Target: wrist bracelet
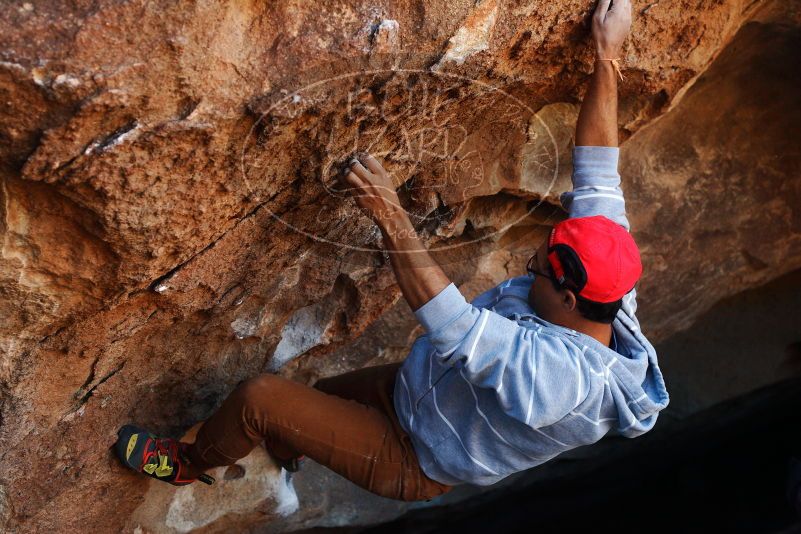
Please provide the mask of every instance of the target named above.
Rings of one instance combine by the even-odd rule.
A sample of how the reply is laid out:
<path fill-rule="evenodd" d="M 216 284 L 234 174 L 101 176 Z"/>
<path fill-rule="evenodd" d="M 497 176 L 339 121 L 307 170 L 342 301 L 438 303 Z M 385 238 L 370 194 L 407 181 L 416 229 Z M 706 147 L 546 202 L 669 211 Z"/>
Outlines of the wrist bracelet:
<path fill-rule="evenodd" d="M 615 71 L 619 77 L 622 82 L 625 79 L 621 71 L 620 62 L 619 64 L 620 59 L 618 58 L 606 59 L 608 58 L 596 58 L 596 61 L 610 61 Z"/>

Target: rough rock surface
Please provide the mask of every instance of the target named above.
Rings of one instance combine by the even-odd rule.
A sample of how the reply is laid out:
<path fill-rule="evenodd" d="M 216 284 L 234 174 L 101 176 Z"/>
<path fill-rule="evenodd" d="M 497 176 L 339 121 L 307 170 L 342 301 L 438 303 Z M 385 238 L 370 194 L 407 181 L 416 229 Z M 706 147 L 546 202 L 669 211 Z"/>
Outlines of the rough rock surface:
<path fill-rule="evenodd" d="M 0 227 L 1 231 L 0 520 L 8 531 L 219 532 L 240 529 L 276 531 L 323 525 L 367 523 L 397 515 L 407 506 L 368 495 L 321 469 L 312 469 L 287 487 L 262 451 L 253 453 L 204 496 L 205 488 L 165 489 L 121 469 L 109 450 L 119 425 L 129 421 L 178 435 L 209 415 L 236 383 L 259 372 L 277 372 L 301 381 L 402 358 L 418 330 L 397 286 L 374 226 L 335 184 L 337 165 L 355 149 L 368 149 L 384 158 L 402 190 L 402 200 L 437 258 L 469 297 L 507 277 L 518 274 L 549 223 L 563 216 L 556 198 L 569 184 L 571 133 L 592 60 L 587 38 L 591 1 L 311 2 L 75 2 L 18 3 L 0 13 Z M 657 340 L 684 328 L 720 299 L 801 267 L 801 110 L 798 105 L 799 9 L 797 1 L 635 1 L 635 25 L 625 53 L 626 80 L 621 87 L 622 172 L 635 234 L 642 247 L 646 271 L 640 287 L 643 328 Z"/>

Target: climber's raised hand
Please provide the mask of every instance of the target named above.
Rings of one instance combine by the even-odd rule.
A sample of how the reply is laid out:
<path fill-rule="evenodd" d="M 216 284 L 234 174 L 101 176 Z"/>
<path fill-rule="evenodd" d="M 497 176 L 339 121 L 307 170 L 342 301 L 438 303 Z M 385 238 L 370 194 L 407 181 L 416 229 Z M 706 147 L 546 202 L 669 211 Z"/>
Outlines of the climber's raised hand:
<path fill-rule="evenodd" d="M 598 57 L 604 59 L 614 59 L 620 56 L 623 44 L 630 30 L 632 18 L 630 0 L 599 0 L 593 17 L 592 28 L 592 33 Z"/>
<path fill-rule="evenodd" d="M 356 199 L 357 203 L 380 227 L 389 222 L 392 218 L 405 213 L 401 206 L 393 183 L 390 176 L 377 159 L 368 154 L 359 154 L 350 161 L 348 170 L 346 171 L 345 180 L 352 188 L 351 190 Z"/>

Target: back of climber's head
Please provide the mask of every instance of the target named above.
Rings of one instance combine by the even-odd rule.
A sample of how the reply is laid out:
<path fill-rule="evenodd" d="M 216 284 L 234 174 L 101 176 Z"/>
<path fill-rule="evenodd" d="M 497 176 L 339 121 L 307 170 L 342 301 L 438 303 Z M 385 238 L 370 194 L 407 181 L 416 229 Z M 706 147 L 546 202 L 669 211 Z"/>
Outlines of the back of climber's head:
<path fill-rule="evenodd" d="M 563 319 L 573 314 L 577 314 L 584 319 L 608 324 L 613 321 L 622 304 L 622 297 L 632 289 L 642 273 L 642 267 L 638 248 L 630 233 L 618 224 L 603 216 L 593 216 L 578 218 L 571 218 L 554 225 L 548 237 L 529 262 L 529 271 L 535 277 L 530 298 L 536 312 L 547 321 L 559 323 Z"/>

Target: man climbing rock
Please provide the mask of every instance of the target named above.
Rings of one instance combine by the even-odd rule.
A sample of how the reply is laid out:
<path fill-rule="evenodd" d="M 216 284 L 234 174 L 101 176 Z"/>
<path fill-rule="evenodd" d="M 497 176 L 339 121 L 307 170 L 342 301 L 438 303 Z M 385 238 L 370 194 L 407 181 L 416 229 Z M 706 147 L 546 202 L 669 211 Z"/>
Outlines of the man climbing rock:
<path fill-rule="evenodd" d="M 134 470 L 175 485 L 214 480 L 203 472 L 215 466 L 231 465 L 261 443 L 287 470 L 296 470 L 299 457 L 309 457 L 377 495 L 409 501 L 431 499 L 462 483 L 490 485 L 513 473 L 539 465 L 569 449 L 595 442 L 609 432 L 632 438 L 650 430 L 669 399 L 653 348 L 640 330 L 637 319 L 634 286 L 641 273 L 640 255 L 631 236 L 617 170 L 617 60 L 631 23 L 630 0 L 601 0 L 592 20 L 597 57 L 594 72 L 578 118 L 573 159 L 573 190 L 561 196 L 570 217 L 554 226 L 527 264 L 528 274 L 505 281 L 468 303 L 426 250 L 400 204 L 392 181 L 376 158 L 366 155 L 352 162 L 346 181 L 355 191 L 358 205 L 379 225 L 402 293 L 426 332 L 415 341 L 408 357 L 401 363 L 367 368 L 324 379 L 310 387 L 267 373 L 241 383 L 202 427 L 191 445 L 128 425 L 120 430 L 116 450 L 123 462 Z"/>

